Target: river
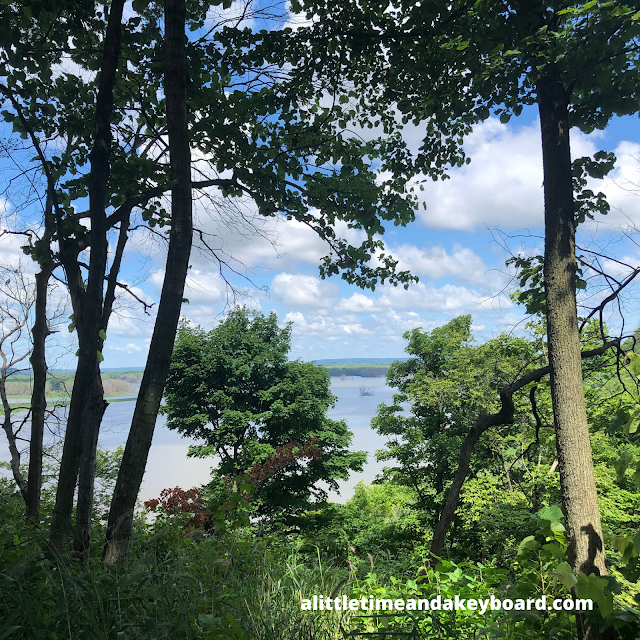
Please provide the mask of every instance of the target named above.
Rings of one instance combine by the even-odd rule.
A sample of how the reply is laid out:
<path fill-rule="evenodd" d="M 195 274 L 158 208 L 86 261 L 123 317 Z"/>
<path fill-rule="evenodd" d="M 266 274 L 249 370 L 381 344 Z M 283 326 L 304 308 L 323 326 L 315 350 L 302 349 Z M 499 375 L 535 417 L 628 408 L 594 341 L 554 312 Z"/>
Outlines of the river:
<path fill-rule="evenodd" d="M 354 474 L 346 482 L 340 482 L 340 494 L 331 493 L 330 499 L 341 503 L 351 496 L 355 485 L 361 481 L 371 483 L 384 464 L 375 461 L 375 451 L 384 446 L 385 438 L 375 433 L 370 427 L 370 420 L 375 414 L 378 403 L 391 403 L 393 390 L 385 385 L 385 378 L 364 378 L 354 377 L 349 379 L 332 378 L 332 391 L 338 398 L 336 406 L 329 411 L 329 418 L 346 420 L 353 433 L 352 450 L 367 450 L 368 460 L 362 473 Z M 162 489 L 179 486 L 185 489 L 201 485 L 208 481 L 213 459 L 187 458 L 188 446 L 196 441 L 183 437 L 166 427 L 166 418 L 159 415 L 139 499 L 144 500 L 157 497 Z M 125 443 L 134 407 L 134 396 L 128 401 L 111 402 L 105 412 L 99 443 L 101 447 L 113 449 Z M 0 443 L 0 460 L 9 460 L 7 441 L 2 433 Z M 360 396 L 360 389 L 363 385 L 374 395 Z M 3 475 L 9 474 L 4 470 L 0 470 Z"/>

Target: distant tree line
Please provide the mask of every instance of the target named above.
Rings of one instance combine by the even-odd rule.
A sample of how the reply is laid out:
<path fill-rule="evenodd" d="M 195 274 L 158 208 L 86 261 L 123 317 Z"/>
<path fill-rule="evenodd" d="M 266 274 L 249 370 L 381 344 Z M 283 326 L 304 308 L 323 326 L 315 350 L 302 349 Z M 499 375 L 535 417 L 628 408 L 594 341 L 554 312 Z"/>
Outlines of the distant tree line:
<path fill-rule="evenodd" d="M 351 376 L 370 377 L 385 377 L 390 365 L 373 365 L 371 366 L 344 366 L 340 367 L 336 366 L 328 366 L 326 367 L 331 377 Z"/>

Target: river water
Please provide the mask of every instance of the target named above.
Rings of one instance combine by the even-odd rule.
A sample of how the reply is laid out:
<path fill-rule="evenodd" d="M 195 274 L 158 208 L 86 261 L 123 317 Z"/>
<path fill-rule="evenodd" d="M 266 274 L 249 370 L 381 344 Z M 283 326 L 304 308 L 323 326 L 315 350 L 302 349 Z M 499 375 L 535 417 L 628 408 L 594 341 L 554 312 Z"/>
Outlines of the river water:
<path fill-rule="evenodd" d="M 340 482 L 340 494 L 331 493 L 330 498 L 335 501 L 343 502 L 351 496 L 355 485 L 361 481 L 370 483 L 381 470 L 383 465 L 375 461 L 375 451 L 383 447 L 386 439 L 370 429 L 370 421 L 380 403 L 390 403 L 394 391 L 386 385 L 384 378 L 364 378 L 354 377 L 348 379 L 332 378 L 332 391 L 338 398 L 336 406 L 329 411 L 329 417 L 346 421 L 353 433 L 352 449 L 368 451 L 368 460 L 362 473 L 354 474 L 345 482 Z M 188 445 L 196 442 L 166 428 L 166 418 L 159 415 L 140 495 L 142 501 L 159 496 L 161 489 L 179 486 L 184 489 L 200 485 L 208 481 L 213 459 L 187 458 Z M 104 448 L 113 449 L 125 443 L 135 404 L 133 395 L 129 401 L 111 402 L 105 412 L 99 443 Z M 3 432 L 0 436 L 0 460 L 9 460 L 9 454 L 6 440 Z M 374 395 L 360 396 L 360 389 L 363 385 Z M 6 471 L 0 470 L 6 476 Z"/>

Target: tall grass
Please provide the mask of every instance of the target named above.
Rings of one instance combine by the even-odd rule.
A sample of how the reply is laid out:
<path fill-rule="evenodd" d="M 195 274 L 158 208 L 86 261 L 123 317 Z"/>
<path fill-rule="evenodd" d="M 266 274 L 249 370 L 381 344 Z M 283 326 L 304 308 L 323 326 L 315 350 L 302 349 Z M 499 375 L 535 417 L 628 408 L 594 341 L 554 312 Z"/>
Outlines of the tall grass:
<path fill-rule="evenodd" d="M 157 639 L 182 639 L 331 640 L 343 638 L 341 613 L 301 612 L 300 599 L 314 593 L 329 593 L 349 576 L 349 569 L 336 566 L 324 566 L 320 557 L 300 557 L 298 553 L 274 550 L 266 539 L 257 541 L 237 535 L 223 540 L 212 538 L 180 538 L 176 530 L 168 528 L 138 541 L 128 567 L 101 568 L 97 561 L 88 567 L 68 563 L 63 566 L 45 558 L 40 551 L 42 540 L 39 533 L 29 539 L 15 538 L 0 540 L 0 638 L 22 638 L 26 640 L 91 638 L 96 640 Z"/>

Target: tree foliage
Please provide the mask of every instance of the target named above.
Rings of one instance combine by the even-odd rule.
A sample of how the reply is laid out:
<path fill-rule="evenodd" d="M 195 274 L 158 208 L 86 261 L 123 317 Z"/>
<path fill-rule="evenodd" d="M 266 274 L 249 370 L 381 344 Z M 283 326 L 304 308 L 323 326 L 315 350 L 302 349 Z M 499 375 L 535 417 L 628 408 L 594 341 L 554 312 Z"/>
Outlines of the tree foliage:
<path fill-rule="evenodd" d="M 525 339 L 502 335 L 480 345 L 475 345 L 471 333 L 471 316 L 461 316 L 428 333 L 418 328 L 405 333 L 406 351 L 412 357 L 404 362 L 394 362 L 387 374 L 388 385 L 398 389 L 392 405 L 380 405 L 371 426 L 379 433 L 388 437 L 389 441 L 385 448 L 377 453 L 378 459 L 393 462 L 385 469 L 384 478 L 414 487 L 418 493 L 421 504 L 438 520 L 445 492 L 456 471 L 459 452 L 464 438 L 480 415 L 498 409 L 498 392 L 538 361 L 540 356 L 536 346 Z M 520 411 L 514 426 L 502 427 L 499 436 L 493 434 L 478 444 L 472 459 L 472 476 L 483 470 L 502 476 L 505 483 L 502 455 L 506 455 L 506 444 L 511 436 L 527 424 L 529 419 L 520 401 Z"/>
<path fill-rule="evenodd" d="M 347 479 L 350 471 L 360 471 L 366 459 L 366 453 L 348 451 L 352 435 L 345 422 L 328 419 L 327 410 L 335 404 L 335 397 L 331 394 L 329 375 L 323 367 L 297 360 L 289 362 L 291 324 L 279 328 L 276 315 L 252 314 L 243 307 L 229 313 L 226 319 L 209 332 L 183 324 L 179 329 L 165 395 L 169 427 L 202 443 L 190 447 L 190 456 L 219 458 L 212 485 L 214 492 L 222 491 L 239 476 L 248 474 L 260 464 L 265 473 L 255 473 L 255 486 L 252 498 L 261 516 L 297 513 L 328 497 L 320 482 L 335 492 L 338 487 L 337 481 Z M 303 448 L 310 443 L 319 448 L 321 455 Z M 287 453 L 283 448 L 296 442 L 296 450 Z M 305 456 L 295 454 L 299 448 Z M 275 458 L 285 460 L 281 466 Z"/>

